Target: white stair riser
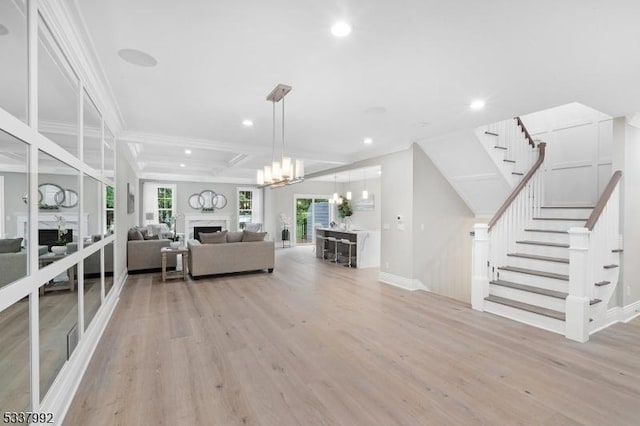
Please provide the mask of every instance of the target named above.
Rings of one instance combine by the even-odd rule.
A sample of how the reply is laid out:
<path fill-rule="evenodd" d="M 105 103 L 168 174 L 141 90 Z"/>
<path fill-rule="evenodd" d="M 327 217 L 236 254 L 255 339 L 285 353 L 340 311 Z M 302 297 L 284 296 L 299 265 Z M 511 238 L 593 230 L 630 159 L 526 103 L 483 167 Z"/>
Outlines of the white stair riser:
<path fill-rule="evenodd" d="M 499 270 L 499 277 L 501 280 L 524 284 L 557 291 L 568 292 L 568 281 L 561 280 L 538 276 L 502 270 Z"/>
<path fill-rule="evenodd" d="M 548 233 L 542 232 L 537 232 L 526 231 L 524 234 L 524 240 L 531 240 L 549 242 L 567 244 L 569 244 L 569 234 Z"/>
<path fill-rule="evenodd" d="M 548 296 L 497 285 L 491 284 L 490 287 L 490 294 L 501 297 L 541 307 L 561 312 L 565 312 L 566 306 L 565 300 Z"/>
<path fill-rule="evenodd" d="M 507 256 L 507 262 L 508 266 L 512 266 L 517 267 L 556 273 L 568 275 L 569 273 L 569 263 L 563 263 L 547 261 L 525 258 L 516 257 L 512 256 Z"/>
<path fill-rule="evenodd" d="M 584 227 L 586 222 L 587 221 L 575 221 L 553 220 L 531 220 L 526 228 L 538 229 L 557 230 L 567 231 L 573 227 Z"/>
<path fill-rule="evenodd" d="M 502 316 L 507 318 L 527 324 L 550 331 L 560 334 L 565 334 L 565 323 L 563 321 L 514 308 L 493 302 L 485 301 L 484 311 Z"/>
<path fill-rule="evenodd" d="M 553 257 L 569 258 L 569 252 L 568 248 L 557 247 L 543 246 L 527 244 L 515 244 L 515 248 L 513 251 L 515 252 L 538 255 Z"/>
<path fill-rule="evenodd" d="M 558 218 L 583 218 L 587 220 L 593 209 L 540 209 L 539 217 Z"/>

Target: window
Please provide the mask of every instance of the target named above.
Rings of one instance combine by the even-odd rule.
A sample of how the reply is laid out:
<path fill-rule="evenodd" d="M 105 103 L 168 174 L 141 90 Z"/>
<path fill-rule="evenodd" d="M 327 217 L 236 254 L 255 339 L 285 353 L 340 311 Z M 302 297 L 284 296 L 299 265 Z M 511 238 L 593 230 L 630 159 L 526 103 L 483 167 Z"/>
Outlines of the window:
<path fill-rule="evenodd" d="M 115 216 L 114 187 L 107 185 L 106 188 L 106 198 L 105 202 L 106 218 L 106 231 L 110 234 L 112 233 L 115 221 Z"/>
<path fill-rule="evenodd" d="M 246 223 L 252 223 L 253 203 L 253 191 L 249 190 L 239 190 L 238 193 L 238 213 L 239 223 L 238 225 L 239 229 L 244 229 Z"/>
<path fill-rule="evenodd" d="M 170 223 L 170 220 L 173 215 L 173 192 L 172 188 L 162 187 L 157 187 L 157 203 L 158 219 L 159 223 Z"/>

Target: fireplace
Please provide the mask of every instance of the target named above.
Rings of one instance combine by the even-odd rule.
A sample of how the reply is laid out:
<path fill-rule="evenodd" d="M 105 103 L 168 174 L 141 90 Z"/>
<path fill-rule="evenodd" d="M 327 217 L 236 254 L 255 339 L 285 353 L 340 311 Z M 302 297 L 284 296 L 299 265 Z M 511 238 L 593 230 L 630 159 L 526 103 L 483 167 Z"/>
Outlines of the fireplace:
<path fill-rule="evenodd" d="M 220 226 L 197 226 L 193 228 L 194 230 L 194 238 L 198 240 L 199 241 L 201 241 L 200 237 L 200 233 L 212 233 L 222 231 L 222 227 Z"/>
<path fill-rule="evenodd" d="M 39 245 L 47 245 L 50 252 L 51 247 L 54 243 L 58 241 L 58 229 L 38 229 L 38 241 Z M 64 243 L 69 243 L 73 241 L 73 230 L 68 228 L 66 233 L 62 235 L 60 240 L 66 242 Z"/>

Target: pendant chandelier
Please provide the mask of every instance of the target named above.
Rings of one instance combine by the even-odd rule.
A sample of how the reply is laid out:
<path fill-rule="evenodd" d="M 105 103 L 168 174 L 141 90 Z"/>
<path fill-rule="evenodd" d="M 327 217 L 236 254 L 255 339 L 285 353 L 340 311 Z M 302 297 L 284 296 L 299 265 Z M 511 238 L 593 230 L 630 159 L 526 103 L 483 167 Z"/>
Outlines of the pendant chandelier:
<path fill-rule="evenodd" d="M 290 157 L 285 156 L 285 106 L 284 98 L 292 89 L 292 87 L 284 84 L 278 84 L 267 97 L 266 100 L 272 102 L 273 112 L 272 154 L 272 160 L 271 164 L 257 170 L 257 184 L 261 187 L 279 187 L 302 182 L 304 179 L 304 163 L 302 159 L 295 160 Z M 282 144 L 279 158 L 276 157 L 276 103 L 282 100 L 282 113 L 281 136 Z"/>

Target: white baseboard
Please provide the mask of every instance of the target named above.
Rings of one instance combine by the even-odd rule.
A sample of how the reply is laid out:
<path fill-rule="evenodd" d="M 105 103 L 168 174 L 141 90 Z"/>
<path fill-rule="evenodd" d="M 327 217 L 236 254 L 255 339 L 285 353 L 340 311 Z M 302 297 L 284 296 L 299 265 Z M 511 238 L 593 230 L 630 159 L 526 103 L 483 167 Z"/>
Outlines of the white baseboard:
<path fill-rule="evenodd" d="M 408 278 L 384 272 L 379 272 L 379 276 L 378 279 L 380 282 L 411 291 L 421 290 L 426 291 L 430 291 L 420 280 Z"/>
<path fill-rule="evenodd" d="M 55 424 L 62 424 L 80 383 L 101 337 L 108 324 L 118 302 L 121 290 L 128 277 L 126 272 L 114 285 L 111 292 L 107 297 L 103 306 L 98 312 L 70 358 L 63 366 L 39 408 L 38 412 L 52 412 L 55 416 Z"/>
<path fill-rule="evenodd" d="M 602 330 L 610 326 L 619 322 L 628 322 L 639 316 L 640 316 L 640 300 L 624 307 L 615 307 L 608 310 L 601 324 L 589 332 L 592 334 Z"/>

